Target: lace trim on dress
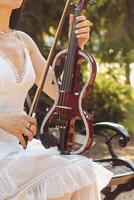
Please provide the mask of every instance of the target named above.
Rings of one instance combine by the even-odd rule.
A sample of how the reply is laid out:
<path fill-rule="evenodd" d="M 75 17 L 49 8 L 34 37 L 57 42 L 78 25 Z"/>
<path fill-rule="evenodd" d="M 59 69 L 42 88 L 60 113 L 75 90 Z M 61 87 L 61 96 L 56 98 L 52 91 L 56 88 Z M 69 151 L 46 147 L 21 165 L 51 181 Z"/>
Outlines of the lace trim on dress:
<path fill-rule="evenodd" d="M 12 190 L 12 194 L 9 198 L 8 196 L 10 192 L 7 193 L 3 191 L 3 199 L 1 195 L 2 200 L 21 200 L 19 199 L 28 200 L 42 200 L 42 199 L 46 200 L 49 198 L 57 198 L 57 199 L 62 197 L 66 194 L 72 193 L 77 191 L 77 200 L 82 200 L 79 195 L 79 190 L 83 187 L 89 187 L 90 184 L 93 184 L 94 176 L 93 167 L 92 169 L 92 165 L 88 160 L 86 161 L 80 161 L 78 164 L 78 161 L 75 165 L 74 163 L 61 169 L 55 170 L 51 170 L 48 172 L 46 172 L 39 176 L 29 181 L 19 188 L 17 189 L 14 185 L 13 188 L 9 188 Z M 11 181 L 7 173 L 6 181 Z M 16 195 L 15 193 L 14 195 L 15 191 L 16 189 Z M 70 180 L 69 182 L 67 181 Z"/>
<path fill-rule="evenodd" d="M 3 180 L 1 187 L 0 198 L 2 200 L 47 200 L 50 198 L 54 199 L 56 198 L 58 200 L 58 198 L 64 197 L 65 194 L 71 194 L 75 193 L 75 200 L 100 200 L 100 192 L 108 183 L 112 177 L 112 173 L 96 163 L 91 162 L 91 160 L 84 160 L 84 158 L 82 162 L 82 160 L 78 162 L 65 166 L 62 169 L 61 167 L 54 169 L 50 169 L 49 171 L 45 172 L 29 181 L 19 187 L 16 186 L 12 180 L 7 171 L 1 180 Z M 83 199 L 83 195 L 80 195 L 81 191 L 82 188 L 87 188 L 88 192 L 84 198 Z"/>

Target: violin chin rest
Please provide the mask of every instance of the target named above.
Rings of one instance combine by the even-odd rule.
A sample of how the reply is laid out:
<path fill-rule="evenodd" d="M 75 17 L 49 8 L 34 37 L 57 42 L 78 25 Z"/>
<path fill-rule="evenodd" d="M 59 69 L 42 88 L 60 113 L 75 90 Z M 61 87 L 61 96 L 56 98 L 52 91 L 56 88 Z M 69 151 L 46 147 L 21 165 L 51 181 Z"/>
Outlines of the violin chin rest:
<path fill-rule="evenodd" d="M 58 146 L 58 142 L 57 138 L 53 135 L 47 132 L 44 133 L 39 135 L 42 145 L 46 148 L 48 148 Z"/>

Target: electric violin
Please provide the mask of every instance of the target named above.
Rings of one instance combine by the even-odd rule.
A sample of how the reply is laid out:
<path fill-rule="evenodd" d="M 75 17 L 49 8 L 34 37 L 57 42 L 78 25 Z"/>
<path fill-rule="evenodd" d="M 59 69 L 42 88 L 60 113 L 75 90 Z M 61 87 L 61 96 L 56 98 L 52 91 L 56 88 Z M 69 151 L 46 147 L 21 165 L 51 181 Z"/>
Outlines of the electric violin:
<path fill-rule="evenodd" d="M 42 143 L 45 148 L 49 148 L 56 145 L 62 154 L 78 154 L 86 150 L 86 149 L 90 149 L 93 143 L 93 115 L 87 112 L 86 107 L 86 98 L 91 89 L 96 76 L 96 63 L 94 59 L 90 53 L 84 50 L 79 50 L 78 45 L 77 38 L 75 32 L 76 23 L 77 23 L 76 19 L 81 13 L 85 9 L 87 9 L 87 4 L 92 5 L 94 2 L 94 0 L 79 0 L 77 4 L 74 4 L 72 1 L 68 0 L 65 7 L 56 35 L 56 38 L 51 48 L 50 53 L 48 57 L 46 67 L 45 74 L 36 95 L 34 100 L 30 111 L 30 115 L 32 116 L 36 108 L 38 102 L 39 94 L 43 88 L 44 84 L 54 51 L 56 47 L 57 41 L 61 31 L 67 14 L 70 6 L 74 5 L 75 10 L 74 15 L 74 19 L 73 26 L 71 31 L 69 45 L 68 49 L 63 50 L 56 55 L 53 60 L 52 65 L 55 74 L 54 78 L 54 82 L 56 86 L 57 93 L 57 97 L 52 107 L 47 114 L 44 119 L 41 126 L 40 133 L 40 138 Z M 82 131 L 85 130 L 85 133 Z"/>

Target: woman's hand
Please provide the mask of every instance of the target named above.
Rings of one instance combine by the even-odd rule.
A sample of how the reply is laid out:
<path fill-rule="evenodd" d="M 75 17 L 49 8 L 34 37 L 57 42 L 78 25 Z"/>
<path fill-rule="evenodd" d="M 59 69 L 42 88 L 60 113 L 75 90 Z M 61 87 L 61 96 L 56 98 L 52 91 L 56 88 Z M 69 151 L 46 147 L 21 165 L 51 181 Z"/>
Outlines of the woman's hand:
<path fill-rule="evenodd" d="M 26 148 L 26 144 L 24 139 L 23 134 L 25 134 L 29 137 L 28 138 L 30 142 L 36 134 L 36 126 L 37 124 L 36 119 L 26 115 L 13 113 L 0 113 L 0 128 L 4 129 L 4 130 L 13 135 L 17 137 L 19 141 L 23 146 L 25 148 Z"/>
<path fill-rule="evenodd" d="M 92 22 L 91 22 L 88 20 L 87 20 L 85 16 L 79 16 L 76 18 L 78 23 L 77 23 L 76 27 L 76 31 L 75 32 L 77 36 L 78 40 L 78 45 L 82 50 L 84 46 L 89 39 L 90 35 L 90 27 L 93 26 Z M 69 21 L 69 35 L 70 35 L 73 23 L 74 17 L 71 13 Z"/>

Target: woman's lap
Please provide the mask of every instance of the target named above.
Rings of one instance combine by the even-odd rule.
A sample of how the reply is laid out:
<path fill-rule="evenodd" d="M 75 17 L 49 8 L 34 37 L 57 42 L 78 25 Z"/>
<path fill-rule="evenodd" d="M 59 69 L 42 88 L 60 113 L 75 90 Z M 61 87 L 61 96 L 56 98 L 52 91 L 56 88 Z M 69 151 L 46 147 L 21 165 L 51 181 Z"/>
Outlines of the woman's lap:
<path fill-rule="evenodd" d="M 78 199 L 78 194 L 82 200 L 87 200 L 87 195 L 92 195 L 90 196 L 97 195 L 93 199 L 97 200 L 99 194 L 98 187 L 95 175 L 95 171 L 93 163 L 91 159 L 84 158 L 83 156 L 63 156 L 59 155 L 55 150 L 45 150 L 41 148 L 31 148 L 32 146 L 26 151 L 23 151 L 18 154 L 14 154 L 11 159 L 9 155 L 6 162 L 7 164 L 0 173 L 0 194 L 5 192 L 5 196 L 9 195 L 10 196 L 19 194 L 20 196 L 24 193 L 29 193 L 32 191 L 31 195 L 36 196 L 36 191 L 41 191 L 42 194 L 38 195 L 44 195 L 45 193 L 47 199 L 57 200 L 68 200 L 72 195 L 72 200 Z M 53 155 L 52 151 L 55 151 Z M 35 200 L 38 198 L 32 198 Z M 10 161 L 8 164 L 8 159 Z M 86 195 L 86 197 L 83 196 Z"/>

